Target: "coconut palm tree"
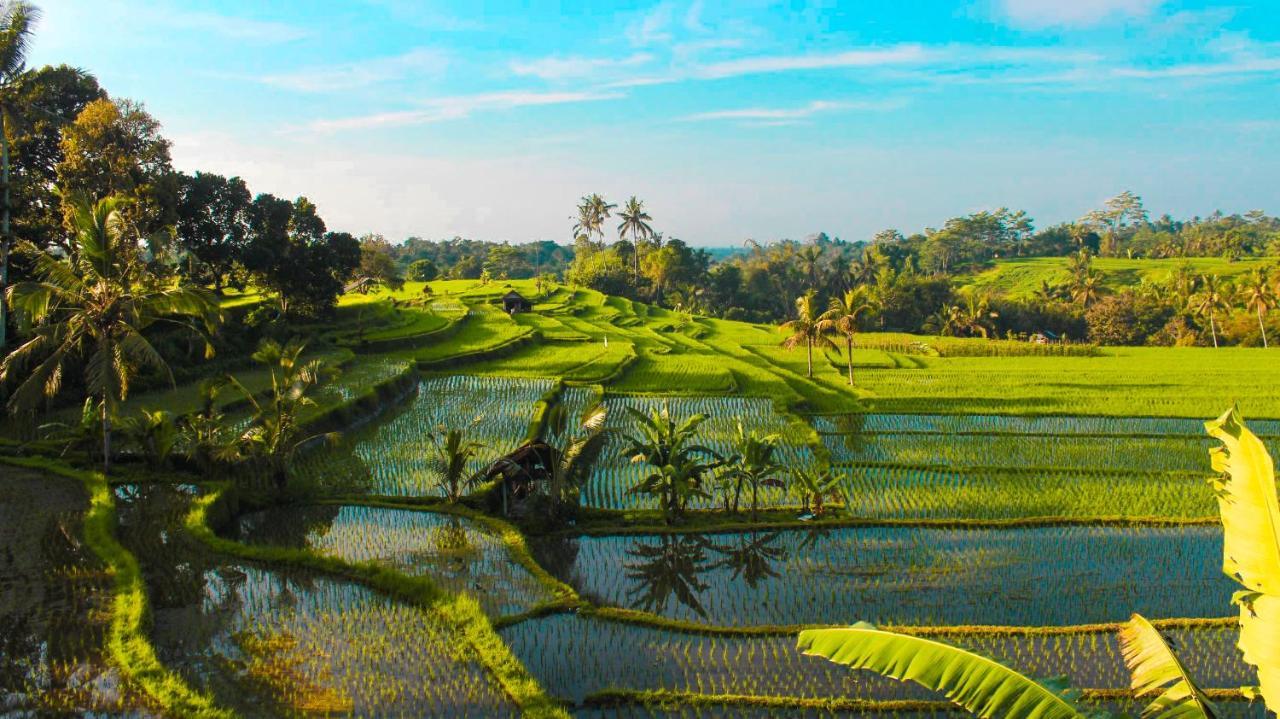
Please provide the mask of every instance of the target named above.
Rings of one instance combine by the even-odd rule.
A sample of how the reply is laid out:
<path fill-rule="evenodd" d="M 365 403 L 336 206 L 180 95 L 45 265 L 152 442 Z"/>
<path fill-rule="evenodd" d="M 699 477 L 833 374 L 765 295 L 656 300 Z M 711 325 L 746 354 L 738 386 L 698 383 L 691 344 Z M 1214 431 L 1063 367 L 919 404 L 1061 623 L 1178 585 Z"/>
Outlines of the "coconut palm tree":
<path fill-rule="evenodd" d="M 813 378 L 813 349 L 815 345 L 821 348 L 833 344 L 820 326 L 820 316 L 815 305 L 815 292 L 811 289 L 795 300 L 796 318 L 783 323 L 778 329 L 782 332 L 791 334 L 783 341 L 783 346 L 790 350 L 804 344 L 807 354 L 807 377 Z"/>
<path fill-rule="evenodd" d="M 607 437 L 605 429 L 607 410 L 604 405 L 596 405 L 574 423 L 567 405 L 557 403 L 548 411 L 538 437 L 555 450 L 549 469 L 550 478 L 549 492 L 554 501 L 561 506 L 577 507 L 582 488 L 590 478 L 592 469 L 603 450 Z"/>
<path fill-rule="evenodd" d="M 1230 307 L 1227 297 L 1227 292 L 1217 275 L 1201 276 L 1201 289 L 1199 293 L 1191 298 L 1193 309 L 1198 315 L 1209 318 L 1211 333 L 1215 349 L 1219 346 L 1216 330 L 1216 313 L 1221 310 L 1226 310 Z"/>
<path fill-rule="evenodd" d="M 1279 630 L 1280 545 L 1274 519 L 1280 515 L 1275 474 L 1267 448 L 1241 421 L 1235 408 L 1205 426 L 1209 434 L 1223 444 L 1211 450 L 1212 464 L 1219 476 L 1212 481 L 1223 524 L 1223 571 L 1246 589 L 1231 600 L 1240 605 L 1240 648 L 1244 661 L 1257 669 L 1260 687 L 1256 692 L 1272 712 L 1280 710 L 1280 688 L 1272 681 L 1280 670 L 1280 657 L 1273 651 Z M 807 630 L 800 633 L 797 647 L 806 654 L 824 657 L 834 662 L 913 682 L 941 693 L 966 710 L 983 717 L 1037 717 L 1071 719 L 1100 716 L 1098 712 L 1083 710 L 1063 688 L 1043 685 L 989 658 L 927 638 L 892 633 L 863 622 L 846 628 Z M 1155 697 L 1141 713 L 1145 717 L 1208 719 L 1220 716 L 1219 710 L 1193 680 L 1167 640 L 1150 621 L 1135 613 L 1119 632 L 1122 656 L 1131 673 L 1135 698 Z"/>
<path fill-rule="evenodd" d="M 1074 302 L 1086 308 L 1100 297 L 1102 290 L 1101 281 L 1098 275 L 1091 271 L 1087 271 L 1076 278 L 1071 289 L 1071 297 Z"/>
<path fill-rule="evenodd" d="M 0 217 L 0 355 L 7 349 L 7 318 L 5 304 L 2 300 L 8 286 L 8 262 L 13 243 L 11 224 L 12 201 L 10 176 L 11 172 L 7 122 L 15 86 L 26 73 L 25 59 L 39 15 L 38 9 L 29 3 L 18 0 L 5 2 L 0 7 L 0 182 L 3 186 L 3 205 Z"/>
<path fill-rule="evenodd" d="M 653 233 L 652 227 L 648 223 L 653 219 L 644 209 L 643 202 L 638 200 L 633 194 L 627 202 L 619 216 L 622 220 L 617 229 L 620 238 L 626 238 L 629 234 L 633 248 L 634 270 L 634 281 L 637 289 L 639 285 L 639 261 L 640 243 L 648 239 Z"/>
<path fill-rule="evenodd" d="M 821 260 L 823 253 L 823 247 L 816 244 L 808 244 L 800 248 L 797 254 L 801 267 L 809 282 L 809 287 L 817 287 L 819 283 L 818 278 Z"/>
<path fill-rule="evenodd" d="M 236 442 L 242 456 L 261 462 L 271 476 L 277 490 L 286 489 L 289 468 L 298 449 L 309 442 L 322 437 L 334 443 L 340 436 L 335 432 L 315 434 L 300 438 L 305 429 L 301 420 L 301 410 L 316 404 L 307 394 L 320 383 L 326 369 L 321 359 L 303 360 L 305 343 L 295 339 L 283 346 L 273 340 L 264 340 L 252 356 L 254 360 L 268 368 L 271 380 L 269 395 L 263 401 L 233 376 L 227 376 L 228 383 L 240 392 L 251 410 L 251 420 Z"/>
<path fill-rule="evenodd" d="M 476 482 L 477 474 L 467 472 L 468 463 L 485 446 L 478 442 L 465 440 L 465 430 L 456 428 L 448 429 L 440 427 L 428 435 L 435 455 L 432 461 L 439 476 L 438 483 L 445 493 L 446 499 L 450 504 L 456 503 L 462 496 L 462 490 Z"/>
<path fill-rule="evenodd" d="M 846 352 L 849 386 L 854 385 L 853 367 L 853 339 L 858 330 L 858 319 L 862 313 L 872 310 L 873 306 L 867 287 L 860 286 L 845 292 L 839 297 L 831 298 L 828 309 L 819 319 L 819 330 L 823 332 L 835 332 L 843 336 L 846 344 Z"/>
<path fill-rule="evenodd" d="M 217 307 L 203 290 L 157 285 L 139 255 L 137 239 L 129 236 L 120 209 L 126 201 L 114 196 L 92 203 L 82 197 L 68 197 L 75 260 L 59 260 L 26 242 L 18 248 L 32 257 L 37 280 L 17 283 L 7 289 L 8 304 L 32 325 L 31 336 L 0 363 L 0 382 L 21 380 L 8 402 L 11 412 L 31 411 L 60 391 L 65 370 L 82 361 L 86 393 L 96 401 L 101 423 L 104 470 L 110 470 L 111 426 L 118 403 L 127 398 L 131 380 L 144 368 L 161 372 L 173 385 L 173 375 L 166 361 L 142 333 L 157 323 L 174 324 L 206 338 L 206 356 L 213 352 L 207 338 L 220 317 Z"/>
<path fill-rule="evenodd" d="M 1259 268 L 1243 281 L 1241 289 L 1246 308 L 1256 313 L 1264 347 L 1268 347 L 1268 340 L 1263 319 L 1265 314 L 1276 306 L 1277 299 L 1273 285 L 1265 270 Z"/>

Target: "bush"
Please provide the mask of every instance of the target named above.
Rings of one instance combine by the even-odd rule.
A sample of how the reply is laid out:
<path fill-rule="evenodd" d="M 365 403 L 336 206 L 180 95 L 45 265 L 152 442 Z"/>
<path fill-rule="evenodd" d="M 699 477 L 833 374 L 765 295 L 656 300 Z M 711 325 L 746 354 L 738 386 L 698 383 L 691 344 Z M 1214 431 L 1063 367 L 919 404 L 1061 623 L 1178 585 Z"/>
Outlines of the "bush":
<path fill-rule="evenodd" d="M 1121 292 L 1103 298 L 1087 309 L 1085 316 L 1090 340 L 1103 345 L 1142 345 L 1168 324 L 1172 312 L 1169 308 L 1152 299 L 1140 297 L 1131 292 Z"/>
<path fill-rule="evenodd" d="M 411 281 L 428 282 L 436 279 L 439 275 L 439 271 L 437 267 L 431 260 L 425 259 L 419 259 L 410 263 L 407 269 L 407 278 Z"/>

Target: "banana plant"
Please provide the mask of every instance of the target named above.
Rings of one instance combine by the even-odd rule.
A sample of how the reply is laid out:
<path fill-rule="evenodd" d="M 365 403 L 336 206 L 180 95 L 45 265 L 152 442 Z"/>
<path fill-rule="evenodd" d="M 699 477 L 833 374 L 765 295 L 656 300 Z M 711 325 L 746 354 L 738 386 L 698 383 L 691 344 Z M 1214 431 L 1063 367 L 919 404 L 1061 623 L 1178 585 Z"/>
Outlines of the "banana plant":
<path fill-rule="evenodd" d="M 1223 444 L 1211 450 L 1212 468 L 1221 474 L 1210 481 L 1218 500 L 1224 532 L 1223 572 L 1244 586 L 1231 600 L 1240 607 L 1240 647 L 1245 662 L 1257 668 L 1259 685 L 1244 692 L 1251 697 L 1261 697 L 1272 712 L 1280 712 L 1280 570 L 1280 509 L 1272 460 L 1262 442 L 1246 428 L 1234 408 L 1205 425 L 1208 433 Z M 864 623 L 845 628 L 806 630 L 799 635 L 799 650 L 856 668 L 868 669 L 892 678 L 913 681 L 942 694 L 979 717 L 1037 717 L 1045 719 L 1107 715 L 1080 709 L 1071 695 L 1039 683 L 991 659 L 935 641 L 884 631 Z M 1148 719 L 1215 719 L 1218 709 L 1192 680 L 1167 641 L 1147 619 L 1135 614 L 1119 632 L 1123 655 L 1131 674 L 1136 699 L 1156 695 L 1141 715 Z"/>

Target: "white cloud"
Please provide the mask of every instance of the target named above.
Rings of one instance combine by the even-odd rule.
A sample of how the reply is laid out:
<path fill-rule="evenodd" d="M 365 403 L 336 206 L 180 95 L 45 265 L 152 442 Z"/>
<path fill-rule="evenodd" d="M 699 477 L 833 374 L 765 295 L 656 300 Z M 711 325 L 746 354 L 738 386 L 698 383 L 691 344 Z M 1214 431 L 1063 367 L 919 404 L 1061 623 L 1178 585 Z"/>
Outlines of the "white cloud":
<path fill-rule="evenodd" d="M 314 121 L 308 126 L 311 130 L 324 133 L 336 131 L 398 127 L 467 118 L 477 111 L 500 111 L 523 107 L 590 102 L 618 99 L 625 96 L 620 93 L 582 92 L 541 92 L 512 91 L 437 98 L 425 101 L 419 109 L 370 114 L 345 118 Z"/>
<path fill-rule="evenodd" d="M 1020 27 L 1035 29 L 1058 27 L 1078 28 L 1092 26 L 1105 21 L 1148 17 L 1167 0 L 998 0 L 1000 12 L 1011 24 Z"/>
<path fill-rule="evenodd" d="M 746 58 L 703 65 L 694 72 L 699 77 L 713 79 L 752 74 L 804 70 L 920 64 L 928 61 L 934 57 L 934 53 L 918 44 L 903 44 L 882 48 L 866 48 L 831 54 L 813 54 Z"/>
<path fill-rule="evenodd" d="M 675 13 L 675 6 L 668 0 L 664 0 L 653 7 L 634 21 L 629 24 L 625 32 L 627 39 L 634 45 L 641 46 L 665 43 L 671 41 L 673 37 L 671 29 Z"/>
<path fill-rule="evenodd" d="M 550 57 L 529 61 L 516 61 L 510 64 L 512 72 L 520 76 L 531 76 L 549 80 L 590 77 L 599 73 L 649 64 L 654 58 L 649 53 L 635 53 L 623 58 L 589 58 L 577 56 L 561 57 Z"/>
<path fill-rule="evenodd" d="M 172 27 L 212 33 L 232 39 L 258 43 L 290 42 L 308 36 L 308 31 L 292 24 L 196 11 L 153 11 L 152 18 L 165 25 Z"/>
<path fill-rule="evenodd" d="M 749 121 L 759 121 L 763 124 L 780 124 L 806 118 L 822 112 L 845 110 L 858 110 L 882 112 L 896 110 L 906 106 L 906 100 L 895 99 L 879 101 L 814 101 L 804 106 L 791 108 L 746 108 L 705 112 L 688 115 L 681 119 L 689 121 L 738 120 Z"/>
<path fill-rule="evenodd" d="M 400 55 L 363 60 L 322 67 L 315 67 L 291 72 L 265 75 L 260 81 L 266 84 L 300 92 L 328 92 L 350 90 L 374 84 L 401 79 L 409 76 L 436 75 L 448 64 L 444 52 L 432 49 L 417 48 Z"/>

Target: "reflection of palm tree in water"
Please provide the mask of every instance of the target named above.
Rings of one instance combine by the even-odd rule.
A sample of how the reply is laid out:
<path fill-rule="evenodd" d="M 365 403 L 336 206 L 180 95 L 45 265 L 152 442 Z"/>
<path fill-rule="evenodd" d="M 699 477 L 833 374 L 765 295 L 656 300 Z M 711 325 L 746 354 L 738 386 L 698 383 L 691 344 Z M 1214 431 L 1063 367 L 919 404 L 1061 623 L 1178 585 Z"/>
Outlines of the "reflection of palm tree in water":
<path fill-rule="evenodd" d="M 445 519 L 443 524 L 432 527 L 429 531 L 430 539 L 428 543 L 438 558 L 447 564 L 447 568 L 459 573 L 468 572 L 471 564 L 481 558 L 483 553 L 473 540 L 464 520 L 456 517 L 450 517 Z"/>
<path fill-rule="evenodd" d="M 705 619 L 706 613 L 696 595 L 709 587 L 698 578 L 714 567 L 707 561 L 707 549 L 712 547 L 710 541 L 700 535 L 661 535 L 656 545 L 640 539 L 626 554 L 638 560 L 624 565 L 628 577 L 636 584 L 628 593 L 628 601 L 633 606 L 660 614 L 665 611 L 669 597 L 674 595 L 679 603 L 688 607 Z"/>
<path fill-rule="evenodd" d="M 756 532 L 736 534 L 734 543 L 719 545 L 711 545 L 713 550 L 722 555 L 723 559 L 712 566 L 732 569 L 732 579 L 737 580 L 740 576 L 749 588 L 754 589 L 761 580 L 767 578 L 775 578 L 780 576 L 773 568 L 772 563 L 786 560 L 789 552 L 783 547 L 773 545 L 781 534 L 777 531 L 761 536 Z"/>

